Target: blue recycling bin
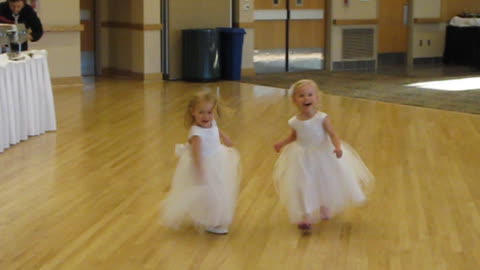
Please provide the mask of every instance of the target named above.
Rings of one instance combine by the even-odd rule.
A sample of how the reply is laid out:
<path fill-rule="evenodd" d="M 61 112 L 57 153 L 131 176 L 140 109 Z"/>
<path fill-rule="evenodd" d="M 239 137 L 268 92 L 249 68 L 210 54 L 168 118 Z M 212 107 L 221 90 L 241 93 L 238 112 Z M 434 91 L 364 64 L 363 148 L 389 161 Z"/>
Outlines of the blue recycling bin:
<path fill-rule="evenodd" d="M 241 76 L 242 51 L 243 47 L 244 36 L 246 33 L 243 28 L 217 28 L 220 34 L 220 50 L 221 72 L 221 78 L 228 80 L 240 80 Z"/>

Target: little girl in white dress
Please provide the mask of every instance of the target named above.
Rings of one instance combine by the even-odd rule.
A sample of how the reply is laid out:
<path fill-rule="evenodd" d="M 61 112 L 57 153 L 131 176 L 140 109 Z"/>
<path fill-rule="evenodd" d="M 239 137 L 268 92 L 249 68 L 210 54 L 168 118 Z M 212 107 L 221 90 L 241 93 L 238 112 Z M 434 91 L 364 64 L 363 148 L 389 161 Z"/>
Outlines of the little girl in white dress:
<path fill-rule="evenodd" d="M 298 109 L 299 113 L 288 121 L 289 125 L 292 129 L 290 136 L 274 146 L 275 150 L 281 153 L 275 165 L 274 172 L 274 182 L 281 201 L 287 207 L 291 222 L 298 224 L 299 229 L 309 232 L 312 222 L 316 222 L 321 219 L 328 219 L 343 210 L 349 205 L 363 203 L 366 199 L 364 192 L 365 188 L 375 180 L 354 149 L 345 143 L 341 142 L 335 132 L 327 114 L 318 111 L 316 106 L 319 101 L 318 92 L 318 87 L 314 81 L 308 80 L 300 80 L 292 85 L 292 100 Z"/>
<path fill-rule="evenodd" d="M 176 153 L 180 158 L 173 177 L 171 189 L 167 197 L 162 203 L 161 223 L 172 228 L 178 228 L 187 222 L 208 232 L 216 234 L 227 234 L 234 215 L 239 183 L 239 155 L 236 150 L 226 146 L 232 146 L 231 140 L 218 129 L 214 115 L 218 108 L 218 103 L 216 97 L 208 92 L 200 92 L 191 99 L 186 114 L 186 122 L 190 127 L 187 145 L 176 145 Z"/>

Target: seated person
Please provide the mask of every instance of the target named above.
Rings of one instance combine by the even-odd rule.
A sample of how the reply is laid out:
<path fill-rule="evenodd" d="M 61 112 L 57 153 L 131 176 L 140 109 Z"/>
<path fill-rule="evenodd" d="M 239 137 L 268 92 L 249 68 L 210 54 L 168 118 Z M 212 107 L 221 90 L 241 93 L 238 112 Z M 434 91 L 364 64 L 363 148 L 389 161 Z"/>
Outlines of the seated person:
<path fill-rule="evenodd" d="M 43 28 L 41 22 L 33 8 L 24 1 L 26 0 L 8 0 L 5 2 L 0 3 L 0 23 L 7 23 L 11 24 L 18 23 L 24 23 L 29 33 L 28 36 L 28 40 L 33 42 L 37 41 L 42 37 L 43 33 Z M 24 51 L 28 50 L 28 46 L 27 42 L 21 43 L 21 50 Z M 14 51 L 18 51 L 18 46 L 13 44 L 12 49 Z"/>

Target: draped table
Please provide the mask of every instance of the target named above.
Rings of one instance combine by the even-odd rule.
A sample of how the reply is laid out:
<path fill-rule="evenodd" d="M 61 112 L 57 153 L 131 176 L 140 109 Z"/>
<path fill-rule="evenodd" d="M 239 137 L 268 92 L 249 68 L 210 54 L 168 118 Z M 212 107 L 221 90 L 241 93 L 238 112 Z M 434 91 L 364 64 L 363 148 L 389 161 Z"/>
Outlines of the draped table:
<path fill-rule="evenodd" d="M 444 63 L 449 64 L 454 64 L 467 65 L 480 68 L 480 19 L 472 18 L 466 18 L 454 17 L 451 21 L 446 30 L 446 38 L 444 54 Z"/>
<path fill-rule="evenodd" d="M 56 120 L 54 103 L 51 83 L 47 60 L 47 53 L 45 50 L 23 53 L 25 59 L 17 61 L 12 61 L 4 54 L 0 54 L 0 153 L 11 146 L 25 140 L 30 136 L 34 136 L 42 134 L 48 131 L 52 131 L 56 130 Z"/>

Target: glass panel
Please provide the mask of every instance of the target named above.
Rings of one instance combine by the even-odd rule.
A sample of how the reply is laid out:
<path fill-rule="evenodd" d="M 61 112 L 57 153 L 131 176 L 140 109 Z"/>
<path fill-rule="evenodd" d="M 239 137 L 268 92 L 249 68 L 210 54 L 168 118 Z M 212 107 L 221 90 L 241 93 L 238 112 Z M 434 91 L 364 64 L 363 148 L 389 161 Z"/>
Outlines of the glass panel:
<path fill-rule="evenodd" d="M 289 71 L 296 72 L 294 71 L 317 70 L 324 70 L 324 52 L 323 48 L 297 48 L 295 49 L 289 49 Z"/>
<path fill-rule="evenodd" d="M 288 51 L 289 71 L 318 70 L 324 69 L 325 35 L 325 20 L 322 19 L 324 15 L 324 0 L 292 0 L 291 4 L 289 27 L 289 49 Z M 302 7 L 299 6 L 301 3 Z"/>
<path fill-rule="evenodd" d="M 286 60 L 286 20 L 276 19 L 274 20 L 264 20 L 255 22 L 255 39 L 254 62 L 254 66 L 256 73 L 268 73 L 285 72 L 286 70 L 285 66 Z"/>
<path fill-rule="evenodd" d="M 280 49 L 270 49 L 254 50 L 254 65 L 256 73 L 272 73 L 285 72 L 286 68 L 285 67 L 286 56 L 285 55 L 285 47 Z"/>

